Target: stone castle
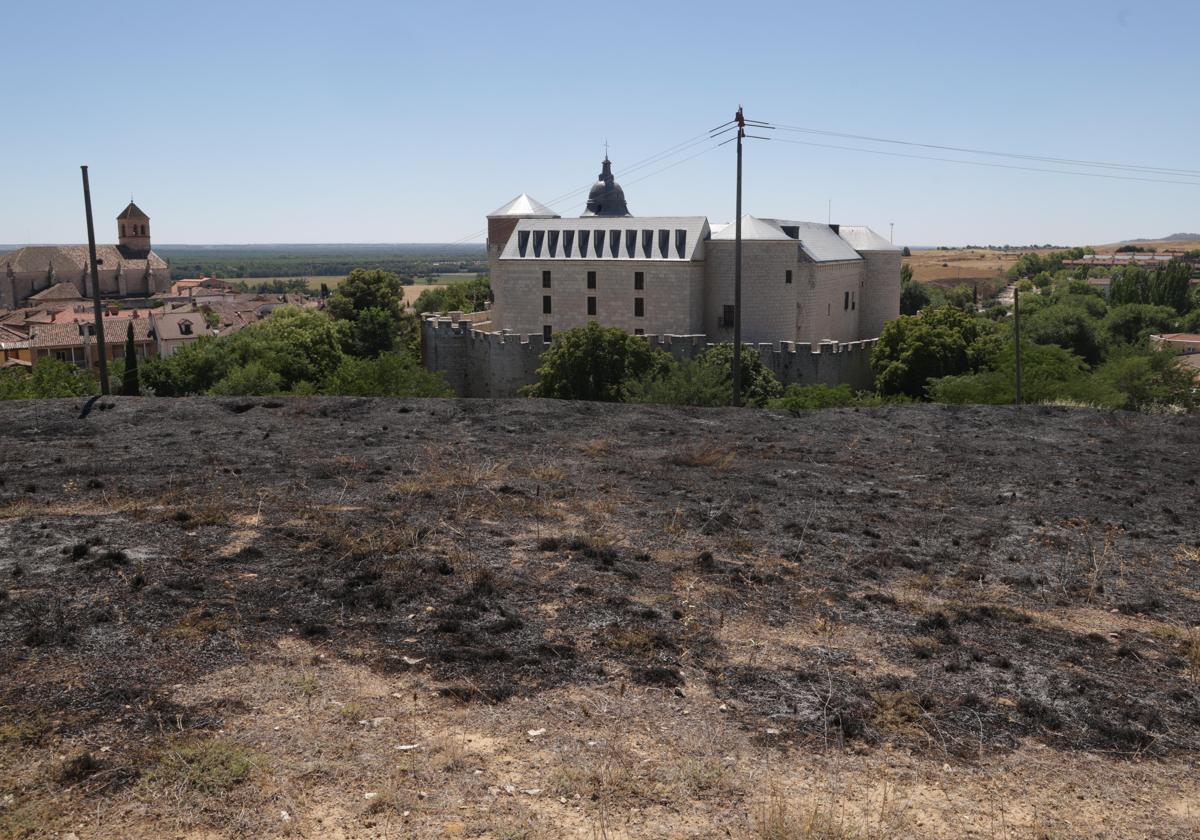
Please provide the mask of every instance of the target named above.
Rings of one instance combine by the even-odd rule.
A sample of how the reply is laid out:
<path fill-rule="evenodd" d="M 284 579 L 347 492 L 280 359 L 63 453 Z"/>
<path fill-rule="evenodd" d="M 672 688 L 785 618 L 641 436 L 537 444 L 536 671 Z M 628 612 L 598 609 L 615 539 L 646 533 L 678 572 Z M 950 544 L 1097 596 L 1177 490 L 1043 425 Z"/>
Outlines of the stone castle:
<path fill-rule="evenodd" d="M 0 309 L 20 307 L 56 294 L 52 287 L 61 286 L 63 293 L 69 293 L 72 286 L 79 296 L 90 297 L 92 292 L 89 253 L 86 245 L 27 246 L 0 256 Z M 97 245 L 99 288 L 103 297 L 145 297 L 169 290 L 171 283 L 169 266 L 151 248 L 149 217 L 131 201 L 117 218 L 118 245 Z"/>
<path fill-rule="evenodd" d="M 462 396 L 512 396 L 520 386 L 536 381 L 536 359 L 557 332 L 594 321 L 645 336 L 682 358 L 733 338 L 735 224 L 710 224 L 705 216 L 633 217 L 607 157 L 581 217 L 566 219 L 524 193 L 488 215 L 488 255 L 494 305 L 486 315 L 428 317 L 423 324 L 425 364 L 430 370 L 441 371 Z M 743 216 L 742 340 L 759 346 L 768 363 L 785 383 L 847 383 L 864 388 L 870 386 L 869 351 L 885 322 L 899 316 L 901 251 L 867 227 Z"/>

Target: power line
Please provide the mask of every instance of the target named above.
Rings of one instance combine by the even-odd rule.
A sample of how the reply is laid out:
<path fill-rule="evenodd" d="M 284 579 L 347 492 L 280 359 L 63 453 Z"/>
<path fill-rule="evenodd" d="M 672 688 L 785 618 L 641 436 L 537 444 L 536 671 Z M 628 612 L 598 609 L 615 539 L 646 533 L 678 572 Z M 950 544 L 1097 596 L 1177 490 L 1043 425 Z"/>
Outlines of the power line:
<path fill-rule="evenodd" d="M 1191 177 L 1200 177 L 1200 170 L 1177 168 L 1156 167 L 1137 164 L 1120 163 L 1063 158 L 1038 155 L 1004 152 L 966 147 L 933 144 L 808 128 L 776 124 L 779 130 L 867 141 L 966 153 L 1062 164 Z"/>
<path fill-rule="evenodd" d="M 951 163 L 992 168 L 1000 168 L 1054 174 L 1072 175 L 1085 177 L 1182 185 L 1200 187 L 1200 182 L 1150 178 L 1102 173 L 1022 166 L 1013 164 L 992 163 L 934 156 L 929 156 L 814 142 L 777 137 L 773 139 L 778 142 L 880 155 Z"/>

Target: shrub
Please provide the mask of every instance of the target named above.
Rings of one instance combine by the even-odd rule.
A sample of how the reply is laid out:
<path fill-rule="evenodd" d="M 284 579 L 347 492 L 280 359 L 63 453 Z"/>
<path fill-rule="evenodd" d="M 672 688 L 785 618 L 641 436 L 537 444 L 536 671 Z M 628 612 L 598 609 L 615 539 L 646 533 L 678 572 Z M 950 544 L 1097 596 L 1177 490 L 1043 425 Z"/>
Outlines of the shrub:
<path fill-rule="evenodd" d="M 393 352 L 383 354 L 371 359 L 346 357 L 321 387 L 321 392 L 329 395 L 411 397 L 442 397 L 453 396 L 453 392 L 441 377 L 425 370 L 409 356 Z"/>
<path fill-rule="evenodd" d="M 668 355 L 652 348 L 644 338 L 629 335 L 618 328 L 605 328 L 592 321 L 587 326 L 561 332 L 542 355 L 538 372 L 539 382 L 522 390 L 528 396 L 553 398 L 604 401 L 624 401 L 631 382 L 655 371 L 665 374 L 672 361 Z"/>

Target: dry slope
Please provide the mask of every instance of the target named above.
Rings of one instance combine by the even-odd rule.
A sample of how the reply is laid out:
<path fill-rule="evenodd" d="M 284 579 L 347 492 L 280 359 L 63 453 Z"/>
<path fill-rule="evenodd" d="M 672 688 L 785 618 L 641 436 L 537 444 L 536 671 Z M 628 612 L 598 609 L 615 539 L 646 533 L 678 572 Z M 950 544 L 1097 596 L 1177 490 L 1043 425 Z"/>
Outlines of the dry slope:
<path fill-rule="evenodd" d="M 397 401 L 358 399 L 112 400 L 80 419 L 77 401 L 0 404 L 0 836 L 156 836 L 797 837 L 1187 837 L 1200 826 L 1195 757 L 1200 746 L 1200 534 L 1195 523 L 1200 436 L 1195 420 L 1073 410 L 921 407 L 793 414 L 526 401 Z"/>

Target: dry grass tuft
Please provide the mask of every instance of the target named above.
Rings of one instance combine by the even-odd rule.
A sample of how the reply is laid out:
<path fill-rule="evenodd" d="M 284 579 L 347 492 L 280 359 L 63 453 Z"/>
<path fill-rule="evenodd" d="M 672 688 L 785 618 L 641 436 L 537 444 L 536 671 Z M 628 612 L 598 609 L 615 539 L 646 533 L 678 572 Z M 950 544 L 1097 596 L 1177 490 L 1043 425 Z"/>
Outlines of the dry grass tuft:
<path fill-rule="evenodd" d="M 875 801 L 869 794 L 862 798 L 847 799 L 832 793 L 819 800 L 812 799 L 800 804 L 792 803 L 775 791 L 763 802 L 757 815 L 755 836 L 763 840 L 890 840 L 897 837 L 912 836 L 907 829 L 907 821 L 895 805 L 893 790 L 885 787 Z"/>
<path fill-rule="evenodd" d="M 147 781 L 171 787 L 188 788 L 212 795 L 227 791 L 249 778 L 255 766 L 253 753 L 231 741 L 215 738 L 200 740 L 193 740 L 165 748 L 156 764 L 146 775 Z"/>

